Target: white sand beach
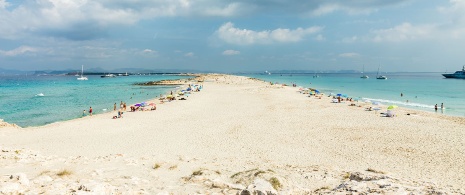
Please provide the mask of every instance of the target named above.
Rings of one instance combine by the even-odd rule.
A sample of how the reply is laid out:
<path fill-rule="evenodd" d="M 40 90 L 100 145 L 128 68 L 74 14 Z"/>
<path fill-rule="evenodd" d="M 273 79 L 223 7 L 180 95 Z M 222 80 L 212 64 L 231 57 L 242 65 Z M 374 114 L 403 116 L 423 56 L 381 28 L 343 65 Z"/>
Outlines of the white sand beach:
<path fill-rule="evenodd" d="M 331 98 L 324 95 L 321 99 L 299 93 L 298 88 L 278 85 L 240 76 L 208 74 L 203 76 L 203 89 L 199 92 L 192 92 L 186 100 L 177 100 L 160 104 L 157 99 L 149 101 L 157 104 L 157 111 L 124 112 L 123 118 L 111 119 L 115 112 L 96 115 L 39 127 L 21 128 L 5 125 L 0 126 L 0 194 L 39 194 L 100 194 L 104 193 L 125 194 L 226 194 L 267 192 L 271 194 L 308 194 L 349 192 L 384 193 L 399 194 L 409 192 L 424 194 L 438 192 L 454 194 L 465 194 L 465 118 L 399 108 L 395 109 L 397 117 L 381 117 L 380 112 L 366 111 L 368 103 L 354 102 L 357 106 L 349 106 L 349 102 L 331 103 Z"/>

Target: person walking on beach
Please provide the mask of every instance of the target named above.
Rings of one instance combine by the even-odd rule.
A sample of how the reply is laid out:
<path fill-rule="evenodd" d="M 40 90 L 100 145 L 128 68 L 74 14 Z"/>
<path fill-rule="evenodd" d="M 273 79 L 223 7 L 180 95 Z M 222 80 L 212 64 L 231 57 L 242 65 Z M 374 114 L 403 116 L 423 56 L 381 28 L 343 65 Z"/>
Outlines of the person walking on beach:
<path fill-rule="evenodd" d="M 438 107 L 436 103 L 435 106 L 435 111 L 437 111 Z"/>
<path fill-rule="evenodd" d="M 92 113 L 93 111 L 91 106 L 89 110 L 89 115 L 92 116 Z"/>

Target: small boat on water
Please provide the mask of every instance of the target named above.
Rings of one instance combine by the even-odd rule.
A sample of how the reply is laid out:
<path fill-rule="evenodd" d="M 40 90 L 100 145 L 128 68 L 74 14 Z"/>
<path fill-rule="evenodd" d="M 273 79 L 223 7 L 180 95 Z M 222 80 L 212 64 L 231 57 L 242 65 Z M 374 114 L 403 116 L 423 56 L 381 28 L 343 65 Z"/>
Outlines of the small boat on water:
<path fill-rule="evenodd" d="M 113 74 L 108 73 L 110 74 L 101 75 L 101 78 L 114 78 L 117 76 Z"/>
<path fill-rule="evenodd" d="M 126 72 L 125 74 L 121 74 L 121 73 L 117 75 L 120 76 L 128 76 L 130 75 Z"/>
<path fill-rule="evenodd" d="M 88 78 L 83 76 L 83 64 L 82 67 L 81 76 L 76 79 L 78 80 L 88 80 Z"/>
<path fill-rule="evenodd" d="M 38 96 L 41 97 L 46 96 L 42 93 L 37 94 L 34 96 Z"/>
<path fill-rule="evenodd" d="M 385 80 L 387 79 L 387 77 L 382 75 L 379 75 L 379 68 L 378 66 L 378 70 L 376 79 Z"/>
<path fill-rule="evenodd" d="M 455 73 L 449 74 L 441 74 L 446 78 L 456 78 L 465 79 L 465 65 L 464 65 L 461 71 L 456 71 Z"/>
<path fill-rule="evenodd" d="M 365 74 L 363 75 L 359 78 L 368 79 L 369 77 L 369 76 Z M 364 65 L 363 67 L 363 71 L 360 73 L 364 73 Z"/>

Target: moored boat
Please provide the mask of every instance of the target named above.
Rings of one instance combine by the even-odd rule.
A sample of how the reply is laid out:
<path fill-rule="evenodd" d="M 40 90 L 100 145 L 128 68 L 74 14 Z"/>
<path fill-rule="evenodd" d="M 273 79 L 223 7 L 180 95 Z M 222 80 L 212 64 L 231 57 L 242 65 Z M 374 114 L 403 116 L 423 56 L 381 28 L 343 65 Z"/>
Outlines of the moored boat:
<path fill-rule="evenodd" d="M 117 76 L 113 74 L 108 73 L 110 74 L 101 75 L 101 78 L 113 78 Z"/>
<path fill-rule="evenodd" d="M 456 78 L 465 79 L 465 65 L 464 65 L 461 71 L 456 71 L 455 73 L 449 74 L 441 74 L 446 78 Z"/>

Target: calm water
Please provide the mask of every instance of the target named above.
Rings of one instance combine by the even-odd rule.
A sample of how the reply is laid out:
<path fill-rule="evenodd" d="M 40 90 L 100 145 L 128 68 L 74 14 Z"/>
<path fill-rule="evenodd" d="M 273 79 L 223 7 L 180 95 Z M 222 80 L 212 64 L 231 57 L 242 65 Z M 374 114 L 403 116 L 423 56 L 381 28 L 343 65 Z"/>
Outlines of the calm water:
<path fill-rule="evenodd" d="M 440 73 L 393 73 L 385 75 L 389 78 L 386 80 L 381 80 L 375 79 L 376 75 L 369 75 L 370 79 L 362 79 L 360 74 L 318 74 L 319 77 L 314 77 L 316 74 L 276 74 L 266 75 L 262 74 L 250 75 L 245 75 L 252 77 L 272 82 L 285 83 L 291 85 L 293 82 L 299 86 L 314 88 L 319 90 L 326 94 L 339 94 L 337 93 L 346 94 L 351 97 L 374 101 L 386 105 L 394 104 L 399 106 L 434 112 L 434 105 L 444 103 L 446 108 L 443 112 L 439 109 L 438 113 L 465 117 L 465 79 L 444 79 Z M 399 96 L 403 92 L 403 97 Z"/>
<path fill-rule="evenodd" d="M 174 88 L 173 86 L 137 86 L 132 84 L 138 82 L 153 81 L 169 79 L 177 79 L 181 76 L 163 75 L 141 76 L 131 76 L 126 77 L 108 78 L 100 78 L 100 76 L 87 76 L 89 81 L 79 81 L 73 76 L 0 76 L 0 118 L 7 122 L 16 124 L 23 127 L 43 125 L 59 121 L 74 119 L 82 116 L 83 110 L 88 110 L 91 105 L 94 113 L 97 114 L 113 110 L 114 102 L 118 108 L 121 101 L 126 102 L 128 106 L 132 104 L 144 101 L 166 93 Z M 35 96 L 42 92 L 45 96 Z"/>

